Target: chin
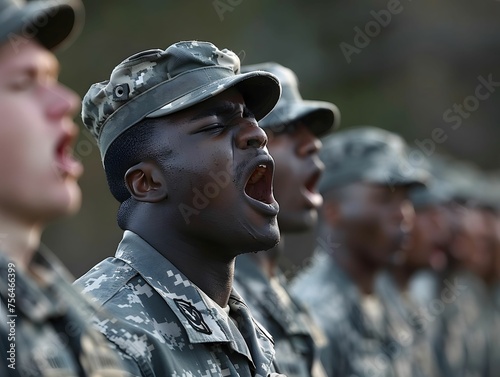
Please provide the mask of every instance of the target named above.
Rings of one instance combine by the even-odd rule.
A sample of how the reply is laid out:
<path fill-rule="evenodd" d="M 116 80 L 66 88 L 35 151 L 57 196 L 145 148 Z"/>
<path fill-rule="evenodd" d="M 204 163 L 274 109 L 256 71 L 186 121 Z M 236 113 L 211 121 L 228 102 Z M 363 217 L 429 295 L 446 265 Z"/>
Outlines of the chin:
<path fill-rule="evenodd" d="M 238 249 L 241 253 L 255 252 L 269 250 L 278 244 L 280 240 L 280 231 L 275 217 L 274 219 L 270 220 L 266 227 L 263 226 L 258 229 L 255 227 L 248 227 L 246 235 L 238 238 L 240 245 Z"/>
<path fill-rule="evenodd" d="M 76 214 L 79 210 L 81 208 L 82 196 L 80 188 L 76 182 L 70 182 L 72 183 L 67 183 L 65 189 L 57 196 L 53 202 L 52 210 L 53 214 L 52 217 L 54 218 L 72 215 Z"/>
<path fill-rule="evenodd" d="M 296 214 L 288 214 L 284 213 L 281 217 L 281 211 L 278 217 L 278 221 L 281 232 L 286 233 L 300 233 L 309 231 L 313 229 L 317 223 L 317 218 L 318 218 L 316 210 L 311 210 Z"/>

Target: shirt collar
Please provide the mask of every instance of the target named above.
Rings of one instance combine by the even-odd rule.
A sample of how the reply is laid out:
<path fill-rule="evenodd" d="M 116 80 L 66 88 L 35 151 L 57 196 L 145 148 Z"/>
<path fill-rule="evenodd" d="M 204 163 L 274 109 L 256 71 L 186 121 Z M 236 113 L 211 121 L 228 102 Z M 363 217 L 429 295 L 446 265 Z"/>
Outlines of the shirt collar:
<path fill-rule="evenodd" d="M 249 312 L 248 308 L 239 295 L 233 290 L 230 296 L 229 303 L 231 316 L 237 321 L 238 327 L 223 313 L 221 308 L 195 285 L 167 259 L 138 235 L 130 231 L 125 231 L 123 238 L 118 247 L 115 257 L 125 262 L 137 271 L 165 301 L 186 331 L 191 343 L 226 342 L 239 353 L 246 355 L 258 370 L 260 365 L 270 364 L 274 356 L 272 341 L 255 323 Z M 255 338 L 261 338 L 260 342 Z"/>

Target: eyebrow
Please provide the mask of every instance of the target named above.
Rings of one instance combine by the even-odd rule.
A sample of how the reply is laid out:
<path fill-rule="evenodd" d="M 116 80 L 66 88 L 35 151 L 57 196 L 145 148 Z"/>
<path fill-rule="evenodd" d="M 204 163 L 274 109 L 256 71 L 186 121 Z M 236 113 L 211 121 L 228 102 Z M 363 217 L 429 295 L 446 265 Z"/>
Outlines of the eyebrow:
<path fill-rule="evenodd" d="M 29 62 L 25 64 L 21 65 L 14 66 L 12 70 L 12 74 L 26 74 L 30 76 L 43 76 L 45 75 L 56 78 L 59 76 L 60 70 L 60 65 L 56 58 L 50 60 L 52 61 L 48 64 L 39 65 L 34 62 Z"/>
<path fill-rule="evenodd" d="M 203 110 L 202 110 L 191 118 L 192 121 L 200 119 L 211 116 L 227 115 L 231 115 L 238 111 L 242 109 L 244 113 L 251 113 L 246 106 L 243 106 L 240 104 L 228 101 Z"/>

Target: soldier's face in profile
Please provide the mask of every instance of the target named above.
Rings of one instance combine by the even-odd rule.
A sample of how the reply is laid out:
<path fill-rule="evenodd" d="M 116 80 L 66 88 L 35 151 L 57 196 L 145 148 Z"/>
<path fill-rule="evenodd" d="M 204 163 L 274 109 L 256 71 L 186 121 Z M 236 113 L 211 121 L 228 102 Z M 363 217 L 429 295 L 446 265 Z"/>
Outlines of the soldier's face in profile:
<path fill-rule="evenodd" d="M 318 156 L 318 152 L 321 147 L 321 142 L 309 129 L 306 125 L 300 122 L 296 122 L 278 133 L 268 132 L 269 139 L 268 148 L 276 164 L 274 179 L 274 194 L 280 206 L 278 221 L 281 232 L 299 232 L 311 229 L 316 223 L 318 214 L 317 212 L 323 201 L 322 197 L 317 190 L 317 184 L 324 167 Z"/>
<path fill-rule="evenodd" d="M 456 246 L 458 249 L 458 254 L 462 256 L 462 262 L 467 269 L 479 276 L 487 280 L 495 273 L 494 271 L 496 247 L 496 243 L 494 225 L 489 219 L 485 212 L 478 208 L 464 208 L 457 212 L 460 222 L 460 227 L 456 238 Z"/>
<path fill-rule="evenodd" d="M 359 182 L 348 186 L 345 190 L 346 193 L 340 205 L 340 214 L 339 225 L 344 233 L 347 244 L 346 247 L 348 251 L 354 253 L 358 257 L 364 259 L 368 262 L 380 265 L 385 265 L 389 263 L 394 253 L 402 248 L 407 240 L 408 233 L 413 225 L 414 217 L 414 212 L 412 204 L 408 199 L 408 189 L 404 187 L 392 187 L 375 184 Z"/>
<path fill-rule="evenodd" d="M 267 138 L 265 133 L 258 125 L 253 115 L 247 108 L 242 95 L 235 89 L 230 89 L 212 98 L 187 109 L 165 117 L 165 126 L 155 128 L 155 139 L 160 149 L 164 148 L 167 157 L 160 163 L 167 189 L 166 205 L 170 206 L 169 212 L 174 214 L 175 221 L 170 226 L 189 242 L 203 242 L 206 246 L 211 245 L 226 258 L 227 250 L 243 252 L 266 250 L 274 246 L 279 240 L 279 231 L 277 223 L 278 205 L 273 196 L 272 185 L 274 163 L 266 148 Z"/>
<path fill-rule="evenodd" d="M 82 172 L 82 165 L 71 156 L 72 143 L 77 133 L 77 128 L 72 119 L 79 107 L 79 97 L 58 82 L 58 63 L 54 55 L 36 42 L 27 41 L 15 49 L 9 43 L 0 46 L 0 174 L 2 181 L 0 188 L 0 207 L 25 220 L 41 222 L 76 211 L 79 207 L 81 194 L 77 181 Z"/>
<path fill-rule="evenodd" d="M 449 222 L 447 220 L 447 215 L 444 208 L 439 205 L 430 205 L 416 210 L 414 226 L 411 231 L 410 240 L 404 254 L 405 258 L 403 263 L 414 268 L 421 268 L 432 267 L 437 270 L 441 270 L 445 268 L 447 264 L 447 253 L 451 240 L 451 231 Z"/>

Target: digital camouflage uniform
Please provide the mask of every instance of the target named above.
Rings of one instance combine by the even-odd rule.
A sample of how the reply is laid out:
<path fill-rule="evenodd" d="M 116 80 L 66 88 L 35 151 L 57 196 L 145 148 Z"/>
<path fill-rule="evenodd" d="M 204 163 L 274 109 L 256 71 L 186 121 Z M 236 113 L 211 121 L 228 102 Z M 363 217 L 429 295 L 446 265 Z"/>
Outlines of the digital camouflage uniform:
<path fill-rule="evenodd" d="M 290 296 L 285 286 L 284 277 L 280 274 L 271 281 L 264 275 L 254 259 L 247 253 L 236 258 L 236 269 L 234 285 L 237 292 L 241 294 L 250 308 L 254 317 L 270 332 L 274 339 L 276 354 L 276 362 L 281 372 L 289 377 L 302 376 L 326 377 L 326 373 L 319 359 L 318 349 L 326 345 L 326 339 L 323 333 L 315 324 L 304 306 Z"/>
<path fill-rule="evenodd" d="M 101 262 L 76 282 L 83 292 L 92 296 L 95 302 L 106 309 L 112 319 L 96 316 L 94 320 L 96 325 L 106 337 L 134 360 L 144 376 L 268 376 L 273 370 L 274 349 L 271 336 L 254 321 L 246 305 L 237 293 L 232 292 L 229 301 L 229 315 L 192 283 L 165 258 L 141 238 L 132 232 L 125 231 L 123 239 L 119 245 L 116 255 Z"/>
<path fill-rule="evenodd" d="M 329 342 L 329 346 L 322 349 L 321 356 L 323 364 L 329 376 L 385 377 L 396 376 L 391 359 L 398 346 L 391 336 L 387 317 L 383 318 L 383 327 L 375 326 L 364 313 L 361 304 L 362 296 L 358 289 L 348 276 L 337 266 L 333 260 L 325 251 L 318 249 L 315 253 L 311 265 L 292 282 L 291 291 L 307 305 L 313 317 L 327 335 Z"/>
<path fill-rule="evenodd" d="M 377 277 L 376 286 L 376 291 L 381 299 L 384 306 L 387 311 L 390 325 L 395 339 L 399 343 L 398 357 L 404 358 L 409 361 L 411 368 L 410 375 L 413 377 L 438 377 L 441 375 L 435 353 L 431 345 L 430 337 L 426 332 L 432 329 L 421 320 L 418 307 L 411 298 L 408 292 L 400 292 L 392 276 L 387 272 L 383 272 Z"/>
<path fill-rule="evenodd" d="M 444 305 L 443 318 L 445 330 L 443 334 L 447 358 L 451 371 L 450 375 L 469 377 L 487 376 L 489 365 L 489 332 L 494 330 L 491 328 L 493 309 L 488 292 L 483 282 L 471 273 L 467 272 L 458 272 L 450 276 L 450 280 L 458 280 L 464 288 L 459 296 Z M 457 349 L 456 343 L 463 344 L 463 354 L 455 354 L 451 351 Z"/>
<path fill-rule="evenodd" d="M 133 376 L 123 371 L 117 352 L 111 349 L 110 345 L 100 333 L 93 329 L 87 316 L 93 311 L 90 304 L 70 285 L 72 278 L 56 258 L 47 250 L 42 249 L 34 255 L 29 267 L 37 276 L 37 282 L 15 267 L 14 263 L 8 259 L 0 251 L 0 290 L 1 302 L 0 343 L 2 354 L 0 365 L 0 376 L 26 376 L 49 377 L 59 376 L 70 377 L 76 376 L 105 377 Z M 8 360 L 13 344 L 15 351 L 14 360 Z"/>

